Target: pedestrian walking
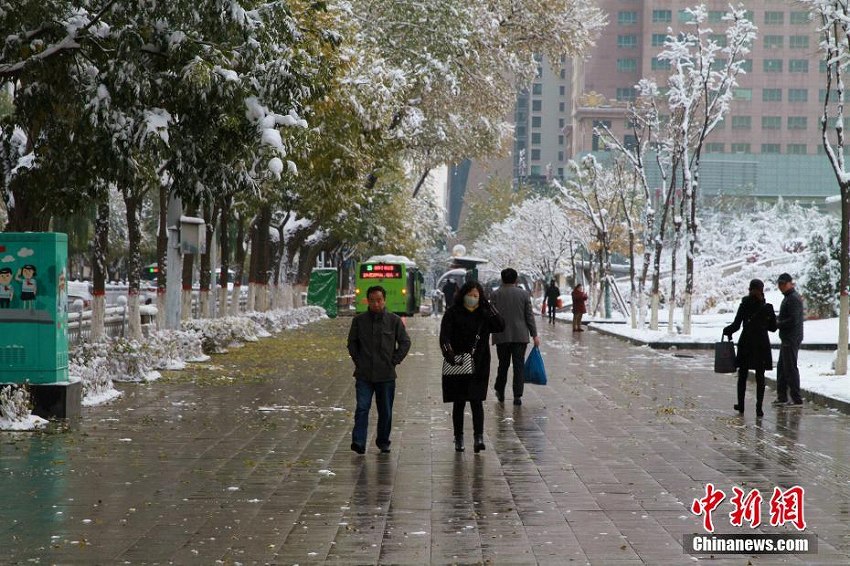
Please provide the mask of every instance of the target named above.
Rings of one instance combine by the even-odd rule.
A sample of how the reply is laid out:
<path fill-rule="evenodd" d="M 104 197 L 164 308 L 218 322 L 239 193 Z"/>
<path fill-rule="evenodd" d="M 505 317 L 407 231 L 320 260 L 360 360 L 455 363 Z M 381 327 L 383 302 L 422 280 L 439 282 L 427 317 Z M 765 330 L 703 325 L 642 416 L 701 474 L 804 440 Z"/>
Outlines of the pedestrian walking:
<path fill-rule="evenodd" d="M 439 341 L 445 359 L 451 363 L 456 362 L 455 355 L 467 353 L 472 354 L 473 366 L 473 376 L 442 375 L 443 402 L 453 403 L 452 416 L 455 450 L 460 452 L 464 451 L 464 416 L 465 406 L 468 401 L 472 414 L 474 445 L 474 453 L 485 449 L 483 437 L 484 416 L 483 402 L 486 398 L 489 380 L 490 358 L 489 338 L 492 333 L 505 329 L 505 322 L 486 297 L 482 285 L 475 280 L 464 284 L 458 293 L 453 304 L 448 308 L 442 320 Z"/>
<path fill-rule="evenodd" d="M 545 299 L 548 307 L 549 323 L 555 325 L 555 316 L 558 300 L 560 296 L 560 289 L 558 288 L 554 279 L 552 279 L 545 292 Z"/>
<path fill-rule="evenodd" d="M 572 307 L 573 319 L 572 330 L 575 332 L 583 332 L 584 330 L 581 326 L 582 317 L 586 312 L 586 302 L 588 298 L 587 294 L 583 291 L 583 285 L 580 283 L 574 287 L 571 294 L 572 300 Z"/>
<path fill-rule="evenodd" d="M 730 337 L 741 328 L 736 357 L 736 364 L 738 368 L 737 401 L 733 408 L 740 413 L 744 414 L 744 403 L 747 379 L 750 370 L 754 370 L 756 381 L 756 415 L 762 418 L 765 383 L 765 371 L 773 369 L 771 347 L 768 332 L 776 331 L 777 327 L 776 315 L 772 304 L 766 302 L 764 294 L 764 282 L 758 279 L 752 279 L 749 284 L 749 294 L 742 299 L 733 322 L 724 328 L 723 334 Z"/>
<path fill-rule="evenodd" d="M 525 353 L 531 336 L 535 346 L 539 346 L 540 340 L 537 331 L 530 294 L 525 290 L 517 286 L 518 272 L 512 268 L 506 268 L 501 273 L 502 285 L 494 292 L 491 299 L 496 309 L 505 320 L 505 331 L 493 333 L 493 342 L 496 346 L 498 361 L 497 375 L 494 388 L 499 402 L 504 403 L 508 369 L 513 365 L 513 405 L 521 405 L 524 388 L 524 367 Z"/>
<path fill-rule="evenodd" d="M 777 324 L 781 341 L 779 358 L 777 364 L 777 399 L 773 402 L 774 406 L 784 405 L 799 406 L 803 404 L 800 388 L 800 379 L 798 365 L 798 354 L 803 338 L 804 312 L 802 299 L 796 290 L 791 274 L 783 273 L 778 277 L 777 286 L 784 296 L 778 315 Z"/>
<path fill-rule="evenodd" d="M 373 395 L 375 400 L 378 415 L 376 445 L 382 453 L 390 452 L 390 435 L 392 423 L 392 412 L 397 375 L 396 368 L 406 356 L 410 348 L 411 343 L 402 320 L 398 315 L 385 311 L 386 290 L 380 286 L 373 286 L 367 289 L 368 311 L 353 317 L 347 344 L 349 353 L 355 365 L 354 375 L 355 379 L 356 403 L 351 449 L 359 454 L 365 454 L 369 416 Z"/>
<path fill-rule="evenodd" d="M 446 308 L 448 308 L 455 303 L 455 296 L 458 291 L 458 287 L 456 283 L 453 279 L 449 278 L 445 284 L 443 288 L 444 299 Z"/>

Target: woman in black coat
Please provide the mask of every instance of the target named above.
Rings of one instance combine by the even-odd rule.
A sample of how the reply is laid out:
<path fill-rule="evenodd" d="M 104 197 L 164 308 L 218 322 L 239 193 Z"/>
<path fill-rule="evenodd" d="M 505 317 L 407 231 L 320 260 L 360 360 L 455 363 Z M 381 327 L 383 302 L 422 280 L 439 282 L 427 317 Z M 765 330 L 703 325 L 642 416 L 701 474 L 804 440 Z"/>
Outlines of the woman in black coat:
<path fill-rule="evenodd" d="M 723 329 L 723 334 L 730 337 L 743 326 L 738 342 L 736 358 L 738 369 L 737 396 L 738 402 L 733 409 L 743 414 L 746 385 L 749 369 L 755 372 L 757 389 L 756 394 L 756 413 L 758 417 L 764 416 L 762 408 L 765 386 L 765 371 L 772 369 L 772 354 L 768 332 L 776 331 L 777 327 L 776 315 L 773 306 L 766 302 L 764 295 L 764 283 L 758 279 L 753 279 L 749 285 L 749 294 L 742 299 L 733 323 Z"/>
<path fill-rule="evenodd" d="M 487 298 L 481 285 L 476 281 L 469 281 L 457 292 L 453 305 L 445 312 L 441 325 L 439 341 L 444 358 L 448 361 L 453 361 L 456 354 L 473 352 L 474 375 L 470 378 L 446 375 L 442 377 L 443 401 L 453 403 L 452 416 L 456 451 L 464 451 L 463 426 L 465 403 L 469 402 L 473 418 L 474 448 L 475 453 L 485 449 L 483 438 L 483 425 L 484 421 L 483 402 L 486 398 L 488 388 L 490 365 L 490 357 L 489 338 L 491 333 L 504 331 L 505 321 L 495 310 Z"/>

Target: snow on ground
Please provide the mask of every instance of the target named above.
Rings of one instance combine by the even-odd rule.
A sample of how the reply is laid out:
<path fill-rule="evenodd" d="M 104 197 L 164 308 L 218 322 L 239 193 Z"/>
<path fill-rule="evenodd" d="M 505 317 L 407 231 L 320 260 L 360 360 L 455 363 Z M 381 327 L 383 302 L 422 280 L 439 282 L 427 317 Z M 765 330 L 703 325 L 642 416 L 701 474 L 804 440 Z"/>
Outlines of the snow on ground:
<path fill-rule="evenodd" d="M 47 425 L 48 421 L 40 417 L 30 414 L 24 418 L 12 420 L 0 418 L 0 431 L 32 431 L 43 427 Z"/>

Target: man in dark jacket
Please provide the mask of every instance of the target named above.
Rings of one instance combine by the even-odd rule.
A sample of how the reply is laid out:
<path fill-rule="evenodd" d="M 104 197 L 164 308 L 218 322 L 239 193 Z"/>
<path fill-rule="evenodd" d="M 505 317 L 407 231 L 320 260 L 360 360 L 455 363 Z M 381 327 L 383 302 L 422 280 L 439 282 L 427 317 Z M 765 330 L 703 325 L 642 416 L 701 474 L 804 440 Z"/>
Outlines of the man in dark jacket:
<path fill-rule="evenodd" d="M 549 286 L 546 288 L 545 297 L 548 309 L 549 322 L 554 325 L 556 319 L 555 315 L 557 307 L 557 303 L 560 295 L 560 289 L 558 288 L 554 279 L 552 279 Z"/>
<path fill-rule="evenodd" d="M 501 272 L 502 285 L 492 295 L 491 302 L 505 321 L 505 331 L 493 334 L 493 342 L 496 346 L 498 361 L 497 375 L 494 387 L 499 403 L 504 402 L 505 391 L 508 369 L 513 363 L 513 385 L 514 405 L 522 405 L 521 398 L 524 391 L 524 367 L 525 353 L 531 335 L 535 346 L 539 346 L 540 342 L 537 332 L 534 314 L 529 293 L 517 286 L 518 274 L 513 268 L 507 268 Z"/>
<path fill-rule="evenodd" d="M 803 339 L 804 312 L 802 300 L 794 285 L 792 277 L 787 273 L 783 273 L 778 277 L 777 286 L 784 296 L 780 307 L 777 322 L 781 344 L 779 358 L 777 364 L 777 399 L 773 402 L 774 406 L 787 404 L 795 407 L 803 404 L 800 388 L 800 379 L 798 365 L 798 352 Z M 790 391 L 790 401 L 788 398 Z"/>
<path fill-rule="evenodd" d="M 382 453 L 390 452 L 390 437 L 397 365 L 405 358 L 412 345 L 400 316 L 385 311 L 386 290 L 379 286 L 374 286 L 367 289 L 368 311 L 353 318 L 347 342 L 348 351 L 355 365 L 354 376 L 356 380 L 356 404 L 351 449 L 360 454 L 365 453 L 369 415 L 373 394 L 376 402 L 378 417 L 376 443 Z"/>

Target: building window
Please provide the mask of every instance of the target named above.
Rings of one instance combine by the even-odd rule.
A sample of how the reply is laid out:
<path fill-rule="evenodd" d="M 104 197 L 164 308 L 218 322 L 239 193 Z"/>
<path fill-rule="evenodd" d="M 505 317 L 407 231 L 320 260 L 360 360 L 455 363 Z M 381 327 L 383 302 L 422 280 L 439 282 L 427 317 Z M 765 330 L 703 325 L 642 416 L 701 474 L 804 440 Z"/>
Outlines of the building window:
<path fill-rule="evenodd" d="M 518 139 L 520 138 L 524 138 L 527 134 L 527 130 L 524 126 L 520 126 L 518 125 L 515 129 L 515 135 Z"/>
<path fill-rule="evenodd" d="M 732 116 L 732 129 L 751 129 L 751 116 Z"/>
<path fill-rule="evenodd" d="M 531 136 L 531 143 L 534 145 L 539 145 L 541 142 L 541 133 L 537 132 L 533 132 Z"/>
<path fill-rule="evenodd" d="M 543 87 L 542 83 L 534 83 L 532 86 L 532 94 L 535 95 L 542 95 L 543 91 Z"/>
<path fill-rule="evenodd" d="M 747 59 L 742 62 L 742 63 L 740 68 L 744 71 L 748 73 L 751 73 L 753 68 L 753 63 L 752 59 Z"/>
<path fill-rule="evenodd" d="M 672 20 L 672 11 L 660 9 L 661 10 L 652 10 L 652 23 L 670 23 Z"/>
<path fill-rule="evenodd" d="M 819 89 L 819 102 L 824 103 L 826 100 L 827 89 Z M 837 89 L 832 89 L 830 96 L 830 100 L 833 101 L 837 100 Z"/>
<path fill-rule="evenodd" d="M 728 63 L 728 59 L 724 58 L 717 58 L 712 61 L 711 65 L 711 69 L 717 71 L 721 71 L 727 67 Z"/>
<path fill-rule="evenodd" d="M 565 141 L 565 136 L 563 135 L 559 135 L 558 138 L 558 144 L 560 145 L 564 145 Z"/>
<path fill-rule="evenodd" d="M 541 153 L 540 149 L 532 148 L 531 153 L 531 160 L 534 161 L 539 161 L 541 158 Z"/>
<path fill-rule="evenodd" d="M 763 89 L 763 102 L 782 102 L 782 89 L 769 89 L 765 88 L 767 89 Z"/>
<path fill-rule="evenodd" d="M 765 24 L 772 25 L 780 25 L 784 24 L 784 12 L 780 11 L 766 11 L 764 15 L 765 15 Z"/>
<path fill-rule="evenodd" d="M 663 47 L 667 39 L 667 34 L 661 33 L 653 33 L 651 37 L 651 43 L 652 47 Z"/>
<path fill-rule="evenodd" d="M 722 11 L 712 10 L 708 12 L 708 23 L 721 23 L 722 19 L 726 12 Z"/>
<path fill-rule="evenodd" d="M 827 65 L 826 61 L 820 59 L 819 64 L 819 72 L 822 73 L 826 73 L 827 71 Z"/>
<path fill-rule="evenodd" d="M 781 148 L 780 144 L 761 144 L 761 154 L 777 154 L 781 153 L 780 148 Z"/>
<path fill-rule="evenodd" d="M 731 153 L 738 154 L 747 154 L 751 153 L 750 144 L 748 143 L 731 143 Z"/>
<path fill-rule="evenodd" d="M 788 89 L 788 102 L 807 102 L 808 98 L 808 89 Z"/>
<path fill-rule="evenodd" d="M 685 10 L 679 10 L 677 16 L 679 23 L 687 23 L 695 21 L 693 14 Z"/>
<path fill-rule="evenodd" d="M 790 23 L 797 25 L 809 24 L 810 20 L 809 12 L 805 11 L 792 11 L 790 14 Z"/>
<path fill-rule="evenodd" d="M 764 35 L 763 38 L 763 44 L 765 49 L 779 49 L 783 48 L 784 44 L 784 36 L 778 35 Z"/>
<path fill-rule="evenodd" d="M 794 73 L 808 73 L 808 60 L 804 59 L 790 59 L 789 62 L 789 72 Z"/>
<path fill-rule="evenodd" d="M 560 86 L 559 87 L 559 95 L 561 96 L 565 96 L 565 87 L 566 86 L 562 85 Z"/>
<path fill-rule="evenodd" d="M 530 168 L 530 174 L 533 176 L 537 176 L 537 177 L 541 176 L 541 166 L 539 165 L 532 165 Z"/>
<path fill-rule="evenodd" d="M 764 72 L 777 73 L 781 73 L 783 66 L 783 59 L 765 59 L 763 62 L 763 68 Z"/>
<path fill-rule="evenodd" d="M 807 144 L 788 144 L 786 152 L 792 155 L 807 155 Z"/>
<path fill-rule="evenodd" d="M 787 128 L 790 130 L 803 130 L 807 129 L 807 117 L 803 116 L 789 116 L 787 120 Z"/>
<path fill-rule="evenodd" d="M 789 37 L 789 47 L 792 49 L 809 49 L 809 36 L 805 35 L 796 35 Z"/>
<path fill-rule="evenodd" d="M 563 118 L 559 118 L 558 123 L 559 130 L 560 128 L 562 131 L 565 126 L 565 119 Z"/>
<path fill-rule="evenodd" d="M 733 99 L 743 101 L 752 101 L 752 88 L 733 88 Z"/>
<path fill-rule="evenodd" d="M 559 102 L 559 112 L 563 113 L 564 111 L 565 113 L 565 102 Z"/>
<path fill-rule="evenodd" d="M 660 70 L 671 70 L 671 62 L 668 60 L 660 60 L 656 57 L 651 58 L 651 70 L 657 71 Z"/>
<path fill-rule="evenodd" d="M 781 124 L 782 120 L 781 116 L 763 116 L 761 120 L 762 120 L 762 129 L 767 130 L 777 130 L 781 129 Z"/>
<path fill-rule="evenodd" d="M 632 25 L 637 23 L 637 11 L 618 11 L 618 25 Z"/>
<path fill-rule="evenodd" d="M 562 151 L 558 151 L 558 160 L 559 162 L 563 162 L 564 160 L 564 152 Z"/>
<path fill-rule="evenodd" d="M 535 128 L 540 128 L 542 124 L 542 118 L 539 116 L 533 116 L 532 119 L 532 127 Z"/>
<path fill-rule="evenodd" d="M 633 150 L 637 149 L 638 145 L 637 136 L 631 134 L 624 135 L 623 144 L 625 148 L 629 150 Z"/>
<path fill-rule="evenodd" d="M 637 71 L 637 60 L 633 58 L 622 58 L 617 60 L 617 70 L 620 72 L 633 72 Z"/>
<path fill-rule="evenodd" d="M 565 80 L 566 76 L 566 69 L 563 69 L 563 67 L 560 71 L 560 75 L 559 75 L 561 80 Z"/>
<path fill-rule="evenodd" d="M 597 130 L 604 127 L 610 130 L 612 123 L 610 120 L 594 120 L 593 123 L 592 151 L 609 151 L 610 149 L 601 137 L 597 134 Z"/>
<path fill-rule="evenodd" d="M 542 100 L 533 100 L 532 103 L 532 111 L 537 112 L 541 112 L 542 110 Z"/>
<path fill-rule="evenodd" d="M 558 177 L 562 179 L 563 179 L 564 175 L 564 168 L 560 167 L 557 169 L 558 173 Z"/>
<path fill-rule="evenodd" d="M 705 149 L 706 153 L 725 153 L 725 144 L 716 142 L 705 143 Z"/>
<path fill-rule="evenodd" d="M 633 34 L 627 35 L 618 35 L 617 44 L 618 48 L 635 48 L 637 45 L 637 36 Z"/>
<path fill-rule="evenodd" d="M 623 102 L 634 101 L 636 98 L 636 90 L 632 87 L 625 88 L 616 88 L 616 100 Z"/>

